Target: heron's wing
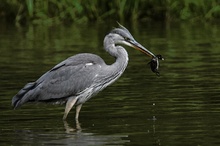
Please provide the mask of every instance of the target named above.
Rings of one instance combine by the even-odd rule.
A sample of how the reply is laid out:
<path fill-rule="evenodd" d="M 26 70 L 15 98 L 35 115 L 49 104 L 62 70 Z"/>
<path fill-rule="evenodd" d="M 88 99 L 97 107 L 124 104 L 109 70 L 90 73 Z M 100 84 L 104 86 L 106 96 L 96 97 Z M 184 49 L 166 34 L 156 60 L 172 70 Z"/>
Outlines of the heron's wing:
<path fill-rule="evenodd" d="M 98 73 L 101 68 L 101 67 L 100 63 L 104 63 L 98 59 L 98 62 L 96 56 L 92 56 L 95 58 L 90 59 L 75 57 L 69 58 L 66 60 L 60 63 L 40 77 L 36 82 L 36 86 L 29 91 L 21 100 L 19 104 L 22 104 L 28 101 L 40 101 L 61 100 L 71 96 L 77 96 L 77 94 L 89 87 L 94 83 L 94 80 Z"/>
<path fill-rule="evenodd" d="M 89 87 L 94 83 L 94 79 L 100 67 L 96 64 L 91 63 L 87 63 L 85 64 L 81 64 L 72 66 L 67 64 L 65 65 L 59 66 L 59 68 L 53 69 L 49 72 L 47 74 L 38 86 L 37 91 L 40 95 L 37 100 L 45 100 L 58 99 L 76 95 L 82 91 Z"/>

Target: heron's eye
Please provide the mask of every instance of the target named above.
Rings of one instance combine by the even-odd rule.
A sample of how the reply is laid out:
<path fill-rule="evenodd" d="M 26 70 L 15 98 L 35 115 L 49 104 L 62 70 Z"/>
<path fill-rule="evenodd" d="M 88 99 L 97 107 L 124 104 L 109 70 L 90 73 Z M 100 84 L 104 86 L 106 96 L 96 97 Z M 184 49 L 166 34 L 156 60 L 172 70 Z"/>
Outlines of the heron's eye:
<path fill-rule="evenodd" d="M 125 42 L 126 41 L 129 41 L 131 39 L 127 37 L 124 37 Z"/>

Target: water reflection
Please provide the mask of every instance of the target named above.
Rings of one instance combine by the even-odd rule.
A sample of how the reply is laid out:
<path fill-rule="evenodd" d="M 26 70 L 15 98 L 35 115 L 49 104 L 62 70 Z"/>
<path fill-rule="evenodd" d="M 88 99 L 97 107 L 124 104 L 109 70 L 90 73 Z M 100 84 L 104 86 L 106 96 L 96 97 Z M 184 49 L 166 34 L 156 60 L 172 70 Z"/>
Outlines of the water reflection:
<path fill-rule="evenodd" d="M 126 136 L 128 135 L 98 135 L 94 133 L 87 132 L 87 130 L 77 129 L 80 127 L 72 127 L 66 122 L 64 122 L 64 129 L 60 126 L 60 121 L 57 126 L 59 126 L 51 128 L 53 127 L 48 125 L 44 125 L 49 123 L 44 123 L 38 130 L 38 127 L 33 127 L 33 124 L 28 126 L 28 125 L 24 127 L 16 126 L 15 130 L 13 131 L 1 131 L 6 134 L 10 134 L 13 135 L 13 139 L 10 140 L 12 141 L 2 141 L 1 139 L 1 144 L 22 145 L 77 145 L 81 146 L 90 145 L 105 145 L 124 144 L 130 141 L 123 139 L 128 137 Z M 24 121 L 27 125 L 29 123 Z M 40 121 L 34 121 L 37 122 L 42 122 Z"/>
<path fill-rule="evenodd" d="M 123 140 L 123 138 L 127 138 L 129 136 L 125 135 L 110 135 L 112 136 L 106 135 L 96 135 L 92 133 L 87 133 L 83 132 L 82 128 L 81 127 L 79 122 L 77 121 L 75 122 L 76 126 L 77 127 L 73 128 L 65 121 L 64 120 L 64 125 L 67 135 L 68 133 L 69 138 L 70 139 L 65 141 L 69 141 L 65 144 L 75 144 L 84 146 L 85 145 L 111 145 L 115 143 L 116 144 L 124 144 L 130 141 L 126 140 Z M 64 144 L 63 142 L 60 143 Z M 116 143 L 115 142 L 116 140 Z"/>
<path fill-rule="evenodd" d="M 64 126 L 67 134 L 72 133 L 70 132 L 81 131 L 82 129 L 78 120 L 76 120 L 75 123 L 76 124 L 75 128 L 70 127 L 68 123 L 66 122 L 68 121 L 62 121 L 64 122 Z"/>

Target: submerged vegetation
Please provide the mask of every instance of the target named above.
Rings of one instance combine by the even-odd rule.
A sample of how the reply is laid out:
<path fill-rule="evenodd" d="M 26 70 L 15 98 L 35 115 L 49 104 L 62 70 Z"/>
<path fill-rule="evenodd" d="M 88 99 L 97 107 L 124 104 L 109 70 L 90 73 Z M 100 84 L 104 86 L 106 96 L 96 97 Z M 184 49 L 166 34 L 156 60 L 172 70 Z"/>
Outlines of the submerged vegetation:
<path fill-rule="evenodd" d="M 5 0 L 0 2 L 0 15 L 1 19 L 8 22 L 12 22 L 18 24 L 24 24 L 29 23 L 40 24 L 44 23 L 48 24 L 69 23 L 75 22 L 82 23 L 92 21 L 103 21 L 111 19 L 116 20 L 125 21 L 146 21 L 150 20 L 167 21 L 180 21 L 184 20 L 195 21 L 217 21 L 220 17 L 220 0 L 146 0 L 89 0 Z"/>

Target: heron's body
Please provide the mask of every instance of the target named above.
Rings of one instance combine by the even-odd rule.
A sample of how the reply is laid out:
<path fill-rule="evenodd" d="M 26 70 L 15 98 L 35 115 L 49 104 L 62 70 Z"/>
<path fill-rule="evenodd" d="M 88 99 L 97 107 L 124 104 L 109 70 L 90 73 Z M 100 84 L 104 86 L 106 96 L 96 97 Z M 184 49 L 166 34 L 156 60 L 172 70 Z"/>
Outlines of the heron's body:
<path fill-rule="evenodd" d="M 121 76 L 125 69 L 128 63 L 128 55 L 126 51 L 123 47 L 119 46 L 119 44 L 123 44 L 135 47 L 136 43 L 133 38 L 130 34 L 127 29 L 123 27 L 119 29 L 115 29 L 105 37 L 104 42 L 104 47 L 107 52 L 114 57 L 115 57 L 116 61 L 112 64 L 108 65 L 104 62 L 102 58 L 94 54 L 84 53 L 73 56 L 65 60 L 58 64 L 39 78 L 37 81 L 26 84 L 24 88 L 19 91 L 12 99 L 12 104 L 14 108 L 18 107 L 27 102 L 45 102 L 66 103 L 66 107 L 64 115 L 65 120 L 69 112 L 74 105 L 76 106 L 76 119 L 78 118 L 81 107 L 83 103 L 115 81 Z M 125 37 L 130 39 L 135 42 L 128 45 L 128 42 L 124 42 Z M 149 50 L 144 50 L 146 54 L 151 55 L 153 54 L 146 51 Z M 139 48 L 142 49 L 140 44 Z"/>

